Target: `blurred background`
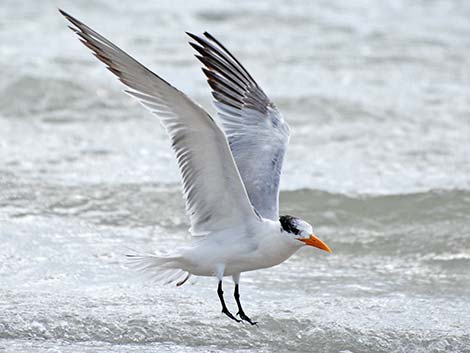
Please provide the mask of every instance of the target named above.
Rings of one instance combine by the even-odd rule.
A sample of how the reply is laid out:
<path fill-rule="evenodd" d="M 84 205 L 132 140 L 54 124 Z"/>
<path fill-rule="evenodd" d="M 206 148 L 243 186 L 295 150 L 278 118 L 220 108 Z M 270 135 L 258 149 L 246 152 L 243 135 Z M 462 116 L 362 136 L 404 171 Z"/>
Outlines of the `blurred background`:
<path fill-rule="evenodd" d="M 337 352 L 461 352 L 470 350 L 470 2 L 461 0 L 447 1 L 221 1 L 14 1 L 0 1 L 0 311 L 0 351 L 13 352 L 231 352 L 314 351 Z M 76 38 L 58 12 L 58 6 L 86 23 L 214 113 L 209 90 L 184 31 L 211 33 L 236 55 L 281 111 L 291 127 L 291 138 L 281 181 L 281 214 L 293 214 L 312 222 L 316 233 L 334 250 L 332 255 L 304 249 L 281 266 L 242 275 L 241 293 L 249 316 L 261 323 L 257 329 L 233 323 L 220 313 L 215 280 L 203 278 L 181 288 L 158 286 L 126 268 L 124 254 L 131 248 L 143 252 L 175 247 L 189 240 L 177 168 L 165 133 L 157 119 L 121 91 L 122 87 Z"/>

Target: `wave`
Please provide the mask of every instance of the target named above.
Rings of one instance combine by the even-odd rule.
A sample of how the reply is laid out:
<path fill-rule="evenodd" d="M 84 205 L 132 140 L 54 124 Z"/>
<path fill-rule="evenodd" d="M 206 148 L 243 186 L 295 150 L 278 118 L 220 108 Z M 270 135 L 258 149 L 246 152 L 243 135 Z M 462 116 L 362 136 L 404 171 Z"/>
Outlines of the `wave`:
<path fill-rule="evenodd" d="M 259 308 L 260 327 L 255 330 L 231 323 L 218 314 L 218 310 L 199 311 L 206 303 L 181 294 L 157 292 L 133 294 L 123 293 L 118 297 L 109 292 L 110 297 L 103 299 L 103 289 L 96 291 L 94 298 L 71 295 L 56 295 L 52 298 L 42 298 L 38 303 L 30 293 L 18 308 L 6 307 L 0 320 L 0 336 L 2 342 L 29 339 L 41 344 L 64 342 L 71 344 L 91 342 L 99 346 L 104 343 L 114 345 L 131 345 L 136 344 L 158 346 L 165 343 L 168 347 L 165 351 L 181 351 L 181 347 L 193 347 L 197 350 L 209 343 L 221 350 L 233 348 L 232 341 L 236 341 L 236 348 L 249 352 L 260 352 L 259 347 L 271 347 L 278 351 L 310 352 L 315 351 L 350 351 L 354 352 L 369 351 L 412 351 L 421 350 L 437 352 L 465 351 L 470 343 L 470 337 L 463 326 L 467 320 L 457 313 L 459 323 L 444 327 L 450 320 L 445 316 L 440 324 L 434 315 L 442 316 L 445 312 L 438 307 L 432 313 L 424 311 L 428 305 L 439 302 L 421 298 L 384 298 L 380 299 L 342 298 L 333 299 L 309 298 L 309 307 L 279 310 L 277 304 L 266 302 Z M 468 312 L 464 302 L 453 303 L 451 310 L 454 314 L 459 309 Z M 418 329 L 412 319 L 421 317 L 422 324 Z M 276 310 L 275 314 L 263 313 L 260 308 Z M 227 343 L 227 331 L 233 340 Z M 162 310 L 162 306 L 170 307 L 169 312 Z M 354 320 L 350 319 L 355 311 Z"/>
<path fill-rule="evenodd" d="M 184 228 L 188 226 L 179 184 L 133 183 L 66 185 L 43 183 L 14 183 L 0 180 L 0 186 L 4 190 L 0 195 L 0 209 L 9 210 L 10 217 L 24 217 L 29 215 L 46 216 L 75 217 L 85 219 L 93 223 L 105 225 L 116 225 L 147 226 L 156 224 L 165 227 Z M 321 224 L 360 224 L 364 221 L 386 223 L 407 222 L 431 220 L 435 222 L 439 220 L 468 220 L 470 212 L 470 191 L 462 190 L 430 190 L 426 192 L 392 195 L 379 195 L 343 194 L 304 189 L 302 190 L 281 192 L 280 199 L 281 214 L 292 214 L 308 219 L 314 219 Z"/>

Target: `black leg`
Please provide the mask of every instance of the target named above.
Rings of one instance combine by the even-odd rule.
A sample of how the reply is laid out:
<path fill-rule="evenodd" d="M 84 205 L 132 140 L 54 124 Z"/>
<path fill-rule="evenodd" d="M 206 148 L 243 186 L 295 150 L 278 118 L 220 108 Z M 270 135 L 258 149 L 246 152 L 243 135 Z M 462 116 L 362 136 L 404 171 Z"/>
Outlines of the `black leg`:
<path fill-rule="evenodd" d="M 235 287 L 234 296 L 238 307 L 238 311 L 237 315 L 239 315 L 241 319 L 248 322 L 252 325 L 257 325 L 257 322 L 253 322 L 244 312 L 241 305 L 240 300 L 239 289 L 239 285 L 235 283 Z"/>
<path fill-rule="evenodd" d="M 222 281 L 223 280 L 219 281 L 218 288 L 217 292 L 222 306 L 222 313 L 226 314 L 228 317 L 235 321 L 240 322 L 242 321 L 240 320 L 239 320 L 233 316 L 231 312 L 227 309 L 224 299 L 223 294 L 224 293 L 222 289 Z"/>

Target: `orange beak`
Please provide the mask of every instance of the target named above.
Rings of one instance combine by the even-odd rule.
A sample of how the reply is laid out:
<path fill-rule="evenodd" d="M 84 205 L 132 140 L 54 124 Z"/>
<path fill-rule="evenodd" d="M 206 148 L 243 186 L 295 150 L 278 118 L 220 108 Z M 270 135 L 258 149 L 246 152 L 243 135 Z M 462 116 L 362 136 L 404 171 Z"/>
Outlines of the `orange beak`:
<path fill-rule="evenodd" d="M 297 239 L 303 242 L 307 245 L 316 247 L 320 249 L 330 253 L 332 252 L 330 248 L 322 241 L 313 234 L 310 234 L 310 237 L 306 239 Z"/>

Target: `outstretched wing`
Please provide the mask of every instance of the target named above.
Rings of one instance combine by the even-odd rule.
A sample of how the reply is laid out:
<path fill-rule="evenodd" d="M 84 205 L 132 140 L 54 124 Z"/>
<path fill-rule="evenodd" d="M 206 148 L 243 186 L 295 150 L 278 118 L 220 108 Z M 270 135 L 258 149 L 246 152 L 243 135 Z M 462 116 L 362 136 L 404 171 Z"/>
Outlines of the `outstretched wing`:
<path fill-rule="evenodd" d="M 203 38 L 190 33 L 186 33 L 195 41 L 189 44 L 199 53 L 195 56 L 204 64 L 203 71 L 207 77 L 223 127 L 228 139 L 231 150 L 251 202 L 257 211 L 264 217 L 269 219 L 278 220 L 279 216 L 279 183 L 283 160 L 288 145 L 289 133 L 289 128 L 276 107 L 270 100 L 247 71 L 233 55 L 218 41 L 206 31 Z"/>
<path fill-rule="evenodd" d="M 175 152 L 182 179 L 187 211 L 191 222 L 191 232 L 196 235 L 224 229 L 259 220 L 258 216 L 251 205 L 237 169 L 224 134 L 214 121 L 204 110 L 185 95 L 131 57 L 111 42 L 81 22 L 64 12 L 60 11 L 75 27 L 69 27 L 79 36 L 82 43 L 90 49 L 99 60 L 129 88 L 126 92 L 136 98 L 153 113 L 158 116 L 170 136 L 172 147 Z"/>

